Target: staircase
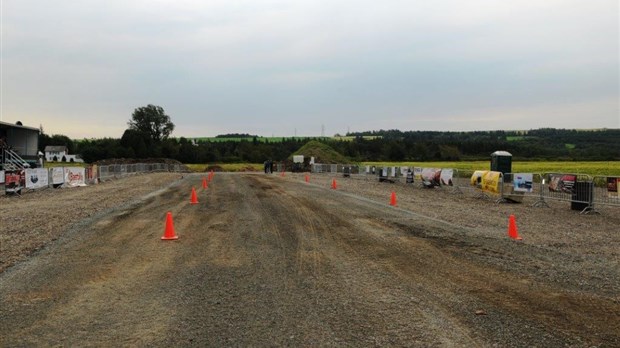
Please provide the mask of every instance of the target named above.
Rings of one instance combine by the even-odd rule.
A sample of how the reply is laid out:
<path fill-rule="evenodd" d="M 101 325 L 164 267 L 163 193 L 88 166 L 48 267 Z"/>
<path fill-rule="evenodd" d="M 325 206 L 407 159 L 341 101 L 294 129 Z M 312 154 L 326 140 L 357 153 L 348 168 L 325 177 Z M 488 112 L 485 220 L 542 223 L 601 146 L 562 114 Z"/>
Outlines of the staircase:
<path fill-rule="evenodd" d="M 2 164 L 2 169 L 6 171 L 20 171 L 30 167 L 30 165 L 14 151 L 8 148 L 2 148 L 0 151 L 1 156 L 0 161 L 1 166 Z"/>

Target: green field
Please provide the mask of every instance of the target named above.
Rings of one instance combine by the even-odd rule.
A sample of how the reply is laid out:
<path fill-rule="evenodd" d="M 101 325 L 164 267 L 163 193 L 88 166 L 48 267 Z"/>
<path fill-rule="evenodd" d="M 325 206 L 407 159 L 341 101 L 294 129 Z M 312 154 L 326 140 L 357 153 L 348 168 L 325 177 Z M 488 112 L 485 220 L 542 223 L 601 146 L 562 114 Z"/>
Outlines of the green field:
<path fill-rule="evenodd" d="M 186 138 L 190 140 L 195 140 L 199 142 L 229 142 L 254 141 L 254 137 L 197 137 L 193 138 Z M 256 141 L 264 143 L 279 143 L 286 139 L 288 140 L 293 139 L 330 139 L 327 137 L 312 137 L 300 136 L 298 137 L 256 137 Z"/>
<path fill-rule="evenodd" d="M 286 139 L 286 140 L 297 139 L 311 139 L 326 140 L 347 141 L 351 141 L 356 138 L 353 136 L 336 136 L 332 137 L 310 136 L 293 136 L 291 137 L 256 137 L 256 141 L 264 143 L 279 143 Z M 194 140 L 200 142 L 229 142 L 254 141 L 254 137 L 195 137 L 186 139 L 190 140 Z M 366 140 L 370 140 L 380 138 L 380 136 L 362 136 Z"/>
<path fill-rule="evenodd" d="M 63 167 L 87 167 L 90 165 L 85 163 L 79 162 L 46 162 L 48 161 L 44 162 L 44 168 Z"/>

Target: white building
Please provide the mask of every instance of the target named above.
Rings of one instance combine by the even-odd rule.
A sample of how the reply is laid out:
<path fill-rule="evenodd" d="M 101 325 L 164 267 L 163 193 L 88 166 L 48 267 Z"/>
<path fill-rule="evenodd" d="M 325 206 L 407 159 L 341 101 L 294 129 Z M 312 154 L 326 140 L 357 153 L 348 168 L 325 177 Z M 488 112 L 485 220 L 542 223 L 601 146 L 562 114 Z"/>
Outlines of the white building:
<path fill-rule="evenodd" d="M 69 155 L 68 150 L 66 146 L 45 146 L 45 157 L 46 161 L 51 162 L 84 162 L 78 155 Z"/>

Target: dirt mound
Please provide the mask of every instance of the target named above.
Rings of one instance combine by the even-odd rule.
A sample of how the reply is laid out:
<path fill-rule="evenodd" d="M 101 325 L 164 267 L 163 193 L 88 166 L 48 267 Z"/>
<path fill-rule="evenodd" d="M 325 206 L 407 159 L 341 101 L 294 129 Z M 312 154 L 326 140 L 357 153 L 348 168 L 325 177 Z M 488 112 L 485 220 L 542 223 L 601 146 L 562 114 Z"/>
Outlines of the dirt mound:
<path fill-rule="evenodd" d="M 351 163 L 352 161 L 346 157 L 337 152 L 333 148 L 326 144 L 314 140 L 307 143 L 295 152 L 289 157 L 289 160 L 292 161 L 292 155 L 302 155 L 306 158 L 315 157 L 315 163 L 333 164 L 342 163 Z"/>

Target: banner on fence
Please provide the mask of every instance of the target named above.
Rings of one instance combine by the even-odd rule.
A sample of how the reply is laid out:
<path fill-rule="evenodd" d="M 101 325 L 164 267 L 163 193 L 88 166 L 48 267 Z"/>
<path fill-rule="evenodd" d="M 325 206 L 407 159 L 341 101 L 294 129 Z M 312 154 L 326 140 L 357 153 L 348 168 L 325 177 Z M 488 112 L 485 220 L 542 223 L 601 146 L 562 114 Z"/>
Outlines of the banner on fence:
<path fill-rule="evenodd" d="M 607 177 L 607 186 L 608 196 L 611 198 L 620 198 L 620 177 Z"/>
<path fill-rule="evenodd" d="M 423 181 L 429 182 L 433 184 L 438 186 L 440 184 L 441 168 L 422 168 L 422 172 L 421 176 Z"/>
<path fill-rule="evenodd" d="M 499 183 L 500 185 L 500 178 L 501 172 L 491 171 L 487 171 L 482 177 L 481 186 L 482 190 L 486 192 L 496 193 L 499 194 L 500 190 Z"/>
<path fill-rule="evenodd" d="M 553 192 L 557 192 L 572 193 L 574 188 L 576 179 L 576 175 L 568 174 L 550 174 L 549 185 L 549 191 Z"/>
<path fill-rule="evenodd" d="M 6 171 L 5 174 L 5 192 L 10 193 L 19 193 L 23 187 L 22 173 L 18 172 L 10 171 Z"/>
<path fill-rule="evenodd" d="M 28 189 L 37 189 L 47 187 L 49 182 L 48 174 L 49 176 L 48 170 L 44 168 L 30 168 L 25 170 L 25 179 L 26 177 L 25 187 Z"/>
<path fill-rule="evenodd" d="M 516 173 L 512 175 L 514 176 L 513 184 L 515 192 L 525 192 L 529 193 L 533 192 L 533 173 Z"/>
<path fill-rule="evenodd" d="M 0 172 L 0 184 L 4 185 L 5 181 L 5 172 L 6 171 L 2 170 Z"/>
<path fill-rule="evenodd" d="M 85 179 L 85 168 L 81 167 L 64 167 L 64 185 L 69 187 L 86 186 Z"/>
<path fill-rule="evenodd" d="M 452 182 L 453 176 L 453 169 L 442 169 L 441 172 L 440 177 L 441 185 L 449 186 L 453 186 L 453 180 Z"/>
<path fill-rule="evenodd" d="M 97 183 L 97 178 L 98 168 L 96 164 L 88 168 L 87 173 L 87 178 L 89 182 L 93 183 Z"/>
<path fill-rule="evenodd" d="M 476 187 L 481 188 L 482 182 L 482 177 L 489 171 L 483 170 L 485 171 L 474 171 L 474 172 L 471 177 L 470 182 L 471 186 L 475 186 Z"/>
<path fill-rule="evenodd" d="M 63 167 L 55 167 L 53 168 L 52 169 L 52 185 L 60 185 L 64 183 L 64 171 Z"/>

